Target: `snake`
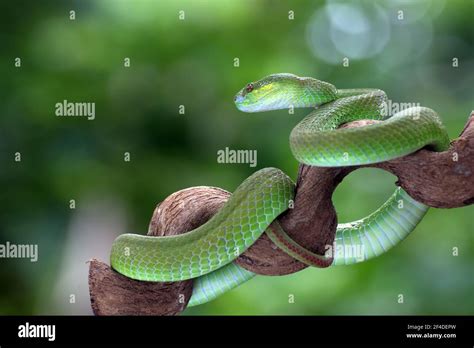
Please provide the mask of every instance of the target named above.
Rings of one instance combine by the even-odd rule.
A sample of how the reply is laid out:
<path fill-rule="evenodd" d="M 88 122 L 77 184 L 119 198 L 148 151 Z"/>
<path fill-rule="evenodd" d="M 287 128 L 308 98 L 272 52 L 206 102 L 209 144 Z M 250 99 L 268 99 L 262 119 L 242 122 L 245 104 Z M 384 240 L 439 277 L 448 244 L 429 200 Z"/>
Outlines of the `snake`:
<path fill-rule="evenodd" d="M 415 228 L 426 213 L 429 207 L 415 200 L 399 187 L 381 207 L 363 219 L 337 225 L 334 242 L 323 255 L 314 253 L 295 242 L 278 223 L 277 218 L 291 207 L 295 193 L 295 184 L 284 172 L 276 168 L 264 168 L 257 171 L 241 183 L 218 212 L 204 224 L 191 231 L 179 235 L 158 237 L 134 234 L 121 234 L 113 243 L 110 257 L 111 267 L 121 274 L 138 281 L 165 282 L 194 279 L 193 290 L 188 306 L 194 306 L 210 301 L 257 275 L 233 262 L 243 253 L 264 233 L 282 250 L 299 261 L 313 267 L 327 267 L 331 265 L 350 265 L 382 255 L 405 239 Z M 234 102 L 238 110 L 249 113 L 298 108 L 312 108 L 311 112 L 296 125 L 291 132 L 289 142 L 292 154 L 299 163 L 319 167 L 343 167 L 378 163 L 404 156 L 425 148 L 435 151 L 445 151 L 449 146 L 450 140 L 438 114 L 431 109 L 419 106 L 411 107 L 392 115 L 383 112 L 388 100 L 384 90 L 368 88 L 337 89 L 333 84 L 310 77 L 302 77 L 287 73 L 270 75 L 247 84 L 235 95 Z M 360 127 L 339 127 L 347 122 L 365 119 L 382 121 Z"/>

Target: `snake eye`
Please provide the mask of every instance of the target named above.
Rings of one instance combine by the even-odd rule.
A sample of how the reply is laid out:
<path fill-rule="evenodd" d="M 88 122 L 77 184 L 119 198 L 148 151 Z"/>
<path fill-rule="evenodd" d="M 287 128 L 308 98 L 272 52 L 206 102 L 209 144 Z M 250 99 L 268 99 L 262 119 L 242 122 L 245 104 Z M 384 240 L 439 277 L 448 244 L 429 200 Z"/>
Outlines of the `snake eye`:
<path fill-rule="evenodd" d="M 249 83 L 246 87 L 246 92 L 249 93 L 253 91 L 254 87 L 252 83 Z"/>

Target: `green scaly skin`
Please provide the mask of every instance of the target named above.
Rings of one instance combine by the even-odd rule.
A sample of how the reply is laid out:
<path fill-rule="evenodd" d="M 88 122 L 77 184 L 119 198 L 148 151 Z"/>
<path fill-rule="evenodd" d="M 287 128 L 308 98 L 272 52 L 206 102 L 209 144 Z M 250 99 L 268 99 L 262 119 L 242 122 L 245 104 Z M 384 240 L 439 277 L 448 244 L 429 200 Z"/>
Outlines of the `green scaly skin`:
<path fill-rule="evenodd" d="M 309 265 L 320 267 L 361 262 L 384 253 L 404 239 L 415 227 L 427 211 L 428 207 L 414 200 L 400 188 L 379 209 L 362 220 L 338 225 L 334 245 L 329 247 L 325 255 L 314 254 L 292 241 L 276 222 L 270 225 L 287 208 L 294 195 L 294 183 L 279 169 L 267 168 L 256 172 L 241 184 L 221 210 L 206 223 L 195 230 L 177 236 L 155 237 L 127 234 L 119 236 L 113 244 L 111 254 L 111 264 L 114 269 L 130 278 L 147 281 L 176 281 L 196 278 L 189 306 L 206 302 L 250 279 L 255 275 L 232 262 L 260 237 L 265 230 L 275 244 L 290 255 Z M 411 153 L 426 146 L 436 151 L 444 151 L 449 145 L 449 138 L 437 114 L 431 109 L 420 107 L 407 109 L 377 124 L 358 128 L 336 129 L 343 123 L 363 119 L 383 120 L 381 109 L 387 100 L 384 91 L 373 89 L 355 89 L 339 90 L 329 83 L 306 77 L 302 78 L 291 74 L 274 74 L 247 85 L 234 98 L 238 109 L 245 112 L 255 112 L 302 107 L 312 107 L 316 108 L 293 129 L 290 136 L 290 146 L 293 154 L 298 161 L 308 165 L 334 167 L 367 164 L 385 161 Z"/>

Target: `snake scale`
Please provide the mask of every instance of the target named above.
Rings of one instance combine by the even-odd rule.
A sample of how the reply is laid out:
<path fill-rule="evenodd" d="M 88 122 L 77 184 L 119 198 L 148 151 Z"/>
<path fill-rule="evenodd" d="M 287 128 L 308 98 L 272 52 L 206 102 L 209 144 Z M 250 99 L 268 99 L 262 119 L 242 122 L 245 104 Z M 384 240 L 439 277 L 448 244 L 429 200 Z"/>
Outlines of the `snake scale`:
<path fill-rule="evenodd" d="M 188 305 L 192 306 L 207 302 L 256 275 L 232 262 L 249 247 L 264 233 L 281 249 L 298 260 L 315 267 L 326 267 L 330 265 L 348 265 L 380 255 L 399 243 L 414 229 L 429 208 L 416 201 L 400 188 L 377 210 L 365 218 L 354 222 L 338 225 L 334 244 L 325 255 L 317 255 L 295 243 L 283 230 L 275 219 L 288 208 L 294 197 L 295 185 L 285 173 L 275 168 L 265 168 L 254 173 L 238 187 L 223 207 L 208 222 L 189 232 L 175 236 L 156 237 L 130 234 L 121 235 L 113 243 L 111 254 L 111 266 L 120 273 L 132 279 L 157 282 L 178 281 L 195 278 L 192 296 Z M 436 112 L 426 107 L 413 107 L 402 111 L 390 117 L 384 117 L 381 111 L 388 100 L 384 91 L 376 89 L 338 89 L 332 84 L 309 77 L 301 77 L 291 74 L 274 74 L 247 85 L 238 92 L 234 100 L 238 109 L 244 112 L 258 112 L 271 110 L 310 107 L 315 109 L 293 129 L 290 136 L 291 151 L 298 162 L 313 166 L 332 167 L 360 165 L 382 162 L 412 153 L 424 147 L 437 151 L 445 151 L 449 145 L 449 137 Z M 362 127 L 337 129 L 341 124 L 360 119 L 371 119 L 384 121 Z"/>

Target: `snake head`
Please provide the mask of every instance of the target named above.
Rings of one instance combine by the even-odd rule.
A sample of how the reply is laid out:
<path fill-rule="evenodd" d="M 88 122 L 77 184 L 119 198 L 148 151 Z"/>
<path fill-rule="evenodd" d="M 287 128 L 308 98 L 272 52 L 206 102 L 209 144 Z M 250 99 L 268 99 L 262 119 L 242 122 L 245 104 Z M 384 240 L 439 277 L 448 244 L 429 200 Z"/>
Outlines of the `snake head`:
<path fill-rule="evenodd" d="M 248 84 L 237 93 L 234 99 L 236 106 L 240 111 L 249 112 L 255 112 L 279 109 L 283 108 L 281 102 L 284 101 L 288 91 L 288 83 L 292 83 L 298 76 L 291 74 L 273 74 L 262 79 Z"/>
<path fill-rule="evenodd" d="M 235 103 L 237 108 L 241 111 L 246 112 L 251 112 L 262 111 L 260 110 L 263 106 L 262 104 L 263 96 L 262 92 L 257 88 L 260 88 L 260 84 L 257 82 L 253 82 L 248 84 L 238 92 L 234 98 Z"/>
<path fill-rule="evenodd" d="M 268 75 L 257 81 L 248 84 L 237 93 L 234 99 L 236 106 L 240 111 L 249 112 L 257 112 L 289 108 L 292 107 L 309 107 L 336 99 L 336 91 L 335 87 L 325 82 L 310 78 L 297 76 L 293 74 L 284 73 Z"/>

